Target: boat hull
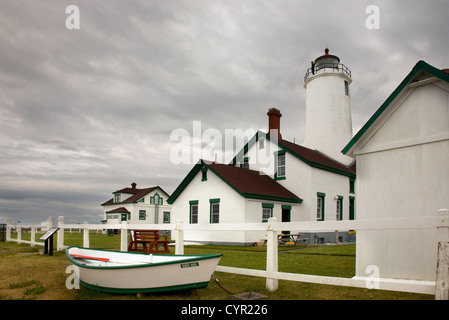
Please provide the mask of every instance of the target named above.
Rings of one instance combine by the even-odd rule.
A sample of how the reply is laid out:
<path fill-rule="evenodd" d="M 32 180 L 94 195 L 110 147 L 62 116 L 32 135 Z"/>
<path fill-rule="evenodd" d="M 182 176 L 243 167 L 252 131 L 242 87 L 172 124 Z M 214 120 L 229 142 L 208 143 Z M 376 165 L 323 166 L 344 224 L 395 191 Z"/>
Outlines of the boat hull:
<path fill-rule="evenodd" d="M 207 287 L 210 279 L 222 255 L 183 255 L 179 256 L 169 255 L 151 255 L 91 249 L 75 247 L 66 248 L 67 257 L 78 267 L 80 283 L 88 288 L 101 291 L 115 293 L 143 293 L 168 291 L 203 288 Z M 111 262 L 103 261 L 109 258 Z M 85 258 L 92 257 L 93 259 Z"/>

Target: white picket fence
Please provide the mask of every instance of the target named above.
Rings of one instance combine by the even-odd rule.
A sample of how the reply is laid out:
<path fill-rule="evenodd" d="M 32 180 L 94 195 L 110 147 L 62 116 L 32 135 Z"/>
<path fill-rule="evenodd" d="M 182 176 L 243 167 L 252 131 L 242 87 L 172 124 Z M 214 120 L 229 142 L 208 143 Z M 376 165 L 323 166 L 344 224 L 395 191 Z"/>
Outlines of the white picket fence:
<path fill-rule="evenodd" d="M 269 219 L 268 223 L 221 224 L 183 224 L 181 220 L 175 224 L 129 224 L 125 222 L 118 224 L 64 224 L 64 217 L 58 217 L 58 232 L 56 250 L 64 250 L 64 234 L 66 229 L 83 229 L 83 247 L 90 247 L 89 236 L 91 230 L 120 229 L 121 233 L 120 251 L 127 251 L 128 241 L 128 230 L 138 229 L 143 230 L 172 230 L 172 236 L 175 240 L 175 254 L 184 254 L 184 231 L 267 231 L 267 254 L 266 270 L 249 269 L 223 266 L 218 266 L 215 271 L 266 278 L 266 285 L 269 291 L 274 291 L 278 289 L 278 280 L 284 280 L 342 286 L 367 288 L 368 282 L 375 282 L 376 286 L 370 287 L 375 289 L 430 294 L 435 294 L 436 299 L 449 300 L 449 209 L 441 209 L 436 216 L 414 218 L 410 217 L 405 218 L 333 221 L 277 222 L 276 218 Z M 438 257 L 436 275 L 436 281 L 427 281 L 403 279 L 369 278 L 357 277 L 347 278 L 278 272 L 278 234 L 283 230 L 295 230 L 299 232 L 349 230 L 399 230 L 403 229 L 434 229 L 437 233 Z M 33 245 L 43 245 L 43 242 L 35 242 L 35 227 L 31 226 L 31 241 L 22 241 L 18 233 L 17 239 L 11 239 L 11 230 L 15 227 L 18 231 L 25 226 L 17 226 L 7 225 L 7 241 L 16 241 L 20 243 L 29 243 Z"/>

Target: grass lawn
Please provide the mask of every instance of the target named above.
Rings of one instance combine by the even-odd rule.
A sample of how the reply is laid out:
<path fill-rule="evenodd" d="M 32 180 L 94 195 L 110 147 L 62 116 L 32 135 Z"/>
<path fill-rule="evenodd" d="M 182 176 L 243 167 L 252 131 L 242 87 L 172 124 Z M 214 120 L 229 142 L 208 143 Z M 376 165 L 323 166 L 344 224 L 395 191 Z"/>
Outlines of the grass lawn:
<path fill-rule="evenodd" d="M 64 272 L 70 263 L 63 252 L 54 252 L 53 256 L 38 254 L 44 248 L 40 246 L 31 247 L 27 244 L 5 243 L 0 241 L 0 299 L 61 300 L 171 300 L 219 300 L 230 299 L 233 297 L 223 290 L 212 280 L 206 289 L 154 294 L 145 294 L 142 298 L 132 294 L 106 294 L 84 288 L 68 290 L 64 284 L 69 274 Z M 265 288 L 265 278 L 253 277 L 217 272 L 215 276 L 224 288 L 234 294 L 252 291 L 266 295 L 270 300 L 342 300 L 346 299 L 357 300 L 415 300 L 434 299 L 434 295 L 428 295 L 323 285 L 279 280 L 279 290 L 269 293 Z M 279 271 L 286 272 L 345 277 L 353 277 L 355 270 L 355 245 L 339 245 L 337 246 L 315 246 L 279 247 Z M 219 265 L 257 269 L 265 269 L 266 259 L 266 248 L 258 247 L 216 246 L 207 245 L 203 246 L 185 246 L 185 254 L 197 254 L 224 253 Z M 121 238 L 117 235 L 111 236 L 92 233 L 90 239 L 90 247 L 119 250 Z M 65 233 L 65 245 L 82 246 L 82 235 Z M 23 235 L 22 239 L 27 240 L 27 235 Z"/>

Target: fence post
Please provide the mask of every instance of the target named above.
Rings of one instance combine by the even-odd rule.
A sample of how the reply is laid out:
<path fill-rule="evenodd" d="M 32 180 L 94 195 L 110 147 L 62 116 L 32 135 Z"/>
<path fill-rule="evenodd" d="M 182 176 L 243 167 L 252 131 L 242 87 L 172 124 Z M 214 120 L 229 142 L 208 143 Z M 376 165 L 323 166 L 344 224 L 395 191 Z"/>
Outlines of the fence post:
<path fill-rule="evenodd" d="M 35 247 L 35 241 L 36 227 L 33 225 L 32 224 L 31 231 L 31 237 L 30 241 L 31 239 L 30 243 L 31 241 L 30 245 L 31 247 Z"/>
<path fill-rule="evenodd" d="M 268 218 L 267 243 L 267 254 L 266 269 L 267 273 L 266 284 L 267 289 L 271 292 L 278 290 L 278 279 L 274 276 L 278 271 L 278 243 L 277 239 L 278 233 L 273 227 L 277 220 L 276 218 Z"/>
<path fill-rule="evenodd" d="M 120 251 L 127 252 L 128 246 L 128 236 L 127 238 L 128 232 L 127 225 L 127 221 L 122 221 L 121 226 L 121 236 Z"/>
<path fill-rule="evenodd" d="M 174 230 L 175 232 L 175 255 L 183 255 L 184 253 L 184 236 L 182 226 L 183 228 L 183 222 L 182 220 L 178 220 L 178 224 L 176 225 Z"/>
<path fill-rule="evenodd" d="M 19 223 L 16 227 L 17 237 L 17 244 L 21 244 L 22 234 L 22 230 L 21 230 L 22 228 L 20 224 Z"/>
<path fill-rule="evenodd" d="M 83 233 L 83 247 L 88 248 L 89 248 L 90 245 L 89 240 L 89 230 L 87 226 L 87 222 L 84 222 Z"/>
<path fill-rule="evenodd" d="M 8 219 L 7 222 L 6 240 L 6 242 L 9 242 L 11 240 L 12 224 L 13 221 L 10 219 Z"/>
<path fill-rule="evenodd" d="M 64 227 L 63 229 L 64 222 L 64 218 L 63 216 L 59 216 L 58 219 L 58 225 L 59 229 L 57 232 L 57 249 L 55 250 L 59 251 L 64 249 Z"/>
<path fill-rule="evenodd" d="M 436 300 L 449 300 L 449 209 L 438 209 L 438 215 L 440 219 L 440 224 L 437 228 L 437 238 L 438 244 L 437 259 L 436 282 L 435 290 L 436 288 L 435 297 Z"/>
<path fill-rule="evenodd" d="M 53 227 L 53 218 L 51 217 L 50 216 L 47 220 L 47 230 L 48 230 Z"/>

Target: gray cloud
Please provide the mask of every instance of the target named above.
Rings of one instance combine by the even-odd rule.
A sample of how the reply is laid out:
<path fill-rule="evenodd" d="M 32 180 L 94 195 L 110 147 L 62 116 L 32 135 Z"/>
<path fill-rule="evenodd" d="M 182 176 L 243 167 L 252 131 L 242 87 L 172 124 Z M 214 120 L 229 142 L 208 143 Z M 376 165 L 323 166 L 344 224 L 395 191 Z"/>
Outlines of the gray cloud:
<path fill-rule="evenodd" d="M 100 221 L 102 210 L 99 205 L 111 196 L 111 192 L 135 181 L 141 186 L 160 185 L 171 193 L 190 169 L 192 165 L 173 165 L 170 161 L 170 132 L 179 127 L 192 132 L 192 120 L 200 120 L 203 129 L 263 129 L 267 126 L 266 110 L 277 106 L 283 114 L 281 129 L 285 138 L 302 142 L 305 101 L 303 76 L 311 60 L 322 54 L 326 45 L 352 70 L 353 80 L 351 91 L 354 131 L 360 128 L 420 59 L 440 68 L 447 67 L 449 5 L 445 0 L 426 2 L 416 0 L 380 1 L 266 1 L 262 0 L 166 1 L 58 1 L 0 1 L 0 216 L 37 223 L 51 216 L 65 215 L 77 220 Z M 80 30 L 67 30 L 65 7 L 74 3 L 80 7 L 81 25 Z M 367 30 L 365 8 L 371 4 L 378 5 L 381 15 L 381 30 Z"/>

